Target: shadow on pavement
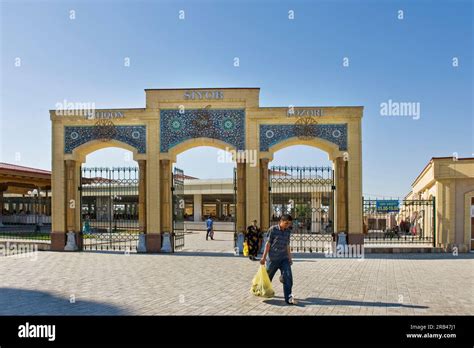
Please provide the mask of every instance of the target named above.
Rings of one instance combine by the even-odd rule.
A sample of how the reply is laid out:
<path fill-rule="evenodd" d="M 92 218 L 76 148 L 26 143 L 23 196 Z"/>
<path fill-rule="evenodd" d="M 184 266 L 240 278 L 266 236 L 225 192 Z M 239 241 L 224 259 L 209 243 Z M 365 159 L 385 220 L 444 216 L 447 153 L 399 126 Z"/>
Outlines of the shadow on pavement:
<path fill-rule="evenodd" d="M 324 298 L 308 297 L 310 298 L 301 299 L 297 298 L 297 303 L 294 307 L 305 307 L 310 305 L 331 306 L 350 306 L 373 307 L 393 307 L 408 308 L 425 309 L 429 308 L 428 306 L 412 305 L 398 303 L 376 302 L 367 302 L 359 301 L 343 300 Z M 266 300 L 262 301 L 267 304 L 279 306 L 288 306 L 284 300 L 284 297 L 276 296 L 271 299 Z"/>
<path fill-rule="evenodd" d="M 125 315 L 129 314 L 126 309 L 109 304 L 91 301 L 85 301 L 76 297 L 76 303 L 70 303 L 70 299 L 66 297 L 62 297 L 43 291 L 29 290 L 14 288 L 0 288 L 0 315 Z"/>

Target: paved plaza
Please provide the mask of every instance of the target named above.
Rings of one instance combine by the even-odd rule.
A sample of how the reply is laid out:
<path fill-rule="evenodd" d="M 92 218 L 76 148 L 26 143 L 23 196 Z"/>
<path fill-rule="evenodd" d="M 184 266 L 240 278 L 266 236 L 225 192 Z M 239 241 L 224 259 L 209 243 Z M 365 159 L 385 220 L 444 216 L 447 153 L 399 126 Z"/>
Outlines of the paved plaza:
<path fill-rule="evenodd" d="M 58 252 L 38 252 L 35 257 L 21 258 L 12 256 L 0 258 L 0 315 L 269 315 L 437 315 L 474 314 L 474 268 L 473 253 L 455 256 L 448 254 L 366 254 L 363 260 L 327 258 L 322 254 L 295 254 L 293 267 L 294 293 L 300 303 L 296 307 L 284 304 L 282 286 L 278 279 L 279 272 L 273 281 L 276 293 L 273 299 L 256 298 L 249 293 L 250 283 L 260 264 L 232 254 L 232 234 L 216 233 L 215 240 L 206 242 L 202 231 L 186 237 L 187 249 L 175 254 L 145 254 L 101 252 L 64 253 Z"/>

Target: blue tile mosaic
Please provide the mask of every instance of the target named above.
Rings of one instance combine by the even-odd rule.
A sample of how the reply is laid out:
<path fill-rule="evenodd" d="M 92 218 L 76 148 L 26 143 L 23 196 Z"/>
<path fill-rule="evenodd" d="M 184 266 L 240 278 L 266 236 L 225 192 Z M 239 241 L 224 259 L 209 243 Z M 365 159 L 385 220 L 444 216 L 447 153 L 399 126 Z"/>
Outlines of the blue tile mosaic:
<path fill-rule="evenodd" d="M 131 125 L 129 126 L 114 126 L 115 130 L 111 138 L 127 144 L 137 149 L 137 153 L 146 153 L 146 125 Z M 64 148 L 65 153 L 72 153 L 73 150 L 79 146 L 98 138 L 95 126 L 65 126 L 64 133 Z"/>
<path fill-rule="evenodd" d="M 307 134 L 319 138 L 324 139 L 337 145 L 341 151 L 347 150 L 347 124 L 312 124 L 305 126 L 305 135 Z M 294 124 L 288 125 L 264 124 L 266 125 L 260 125 L 259 133 L 260 139 L 260 151 L 267 151 L 272 146 L 287 139 L 298 136 L 298 128 Z"/>
<path fill-rule="evenodd" d="M 189 139 L 204 137 L 221 140 L 233 146 L 239 150 L 245 149 L 245 109 L 187 109 L 183 111 L 176 109 L 162 109 L 160 112 L 160 151 L 165 152 L 180 143 Z"/>

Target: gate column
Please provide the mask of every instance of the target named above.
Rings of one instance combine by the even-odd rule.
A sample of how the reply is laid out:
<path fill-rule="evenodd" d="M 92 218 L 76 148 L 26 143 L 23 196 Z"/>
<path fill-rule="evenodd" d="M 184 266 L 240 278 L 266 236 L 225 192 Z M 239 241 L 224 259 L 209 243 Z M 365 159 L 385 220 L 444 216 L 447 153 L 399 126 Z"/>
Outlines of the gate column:
<path fill-rule="evenodd" d="M 81 177 L 80 168 L 80 163 L 73 160 L 65 160 L 66 198 L 66 228 L 67 232 L 74 232 L 76 237 L 76 242 L 78 250 L 82 250 L 83 242 L 81 231 L 80 220 L 81 208 L 78 188 L 80 184 Z"/>
<path fill-rule="evenodd" d="M 236 226 L 237 224 L 237 233 L 245 232 L 246 228 L 246 163 L 242 161 L 238 161 L 237 164 L 237 207 L 236 211 L 237 217 Z"/>
<path fill-rule="evenodd" d="M 65 190 L 66 186 L 66 182 L 65 175 L 66 167 L 64 159 L 64 127 L 62 123 L 58 122 L 53 122 L 52 131 L 52 160 L 51 183 L 51 210 L 53 213 L 51 217 L 51 250 L 56 251 L 63 251 L 66 243 L 66 211 L 68 208 L 68 203 Z"/>
<path fill-rule="evenodd" d="M 194 221 L 201 221 L 202 217 L 202 195 L 200 194 L 194 194 L 193 199 L 193 209 Z"/>
<path fill-rule="evenodd" d="M 348 138 L 349 158 L 347 162 L 347 171 L 348 213 L 348 242 L 353 245 L 358 244 L 363 244 L 364 242 L 362 210 L 362 155 L 361 132 L 361 120 L 360 119 L 348 122 Z"/>
<path fill-rule="evenodd" d="M 267 231 L 269 227 L 269 221 L 270 217 L 269 210 L 270 210 L 269 203 L 269 187 L 270 185 L 269 180 L 268 165 L 270 160 L 267 158 L 261 158 L 260 161 L 260 219 L 259 223 L 261 227 L 262 231 Z"/>
<path fill-rule="evenodd" d="M 336 192 L 335 196 L 336 200 L 336 225 L 335 223 L 337 233 L 342 232 L 348 233 L 347 226 L 347 162 L 341 157 L 337 157 L 335 161 L 335 178 Z"/>
<path fill-rule="evenodd" d="M 159 137 L 158 132 L 160 123 L 156 120 L 149 120 L 147 131 L 147 150 L 148 154 L 146 159 L 145 168 L 145 192 L 143 205 L 145 205 L 145 220 L 144 224 L 145 230 L 145 239 L 146 251 L 150 253 L 155 253 L 160 251 L 161 247 L 161 195 L 161 184 L 160 169 L 161 161 L 157 155 L 159 152 Z"/>
<path fill-rule="evenodd" d="M 164 233 L 169 233 L 171 237 L 172 230 L 171 223 L 172 210 L 171 201 L 171 161 L 168 159 L 161 159 L 159 165 L 160 171 L 159 175 L 160 205 L 160 235 L 147 235 L 147 252 L 161 252 L 161 238 Z"/>

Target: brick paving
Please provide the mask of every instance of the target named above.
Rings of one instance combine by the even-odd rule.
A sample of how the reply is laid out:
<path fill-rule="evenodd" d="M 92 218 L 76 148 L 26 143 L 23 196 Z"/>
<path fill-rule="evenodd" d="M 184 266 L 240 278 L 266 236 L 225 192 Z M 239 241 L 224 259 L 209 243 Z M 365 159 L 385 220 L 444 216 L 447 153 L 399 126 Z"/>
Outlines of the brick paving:
<path fill-rule="evenodd" d="M 288 306 L 284 303 L 282 287 L 278 280 L 278 273 L 273 282 L 276 293 L 273 299 L 256 298 L 249 293 L 250 283 L 260 264 L 233 254 L 231 234 L 220 236 L 216 234 L 216 241 L 202 241 L 204 234 L 196 233 L 187 237 L 187 250 L 174 254 L 132 254 L 104 252 L 60 253 L 56 252 L 38 252 L 35 258 L 0 257 L 0 315 L 9 315 L 230 315 L 457 315 L 474 315 L 474 254 L 460 254 L 456 256 L 448 254 L 366 254 L 364 259 L 332 259 L 320 254 L 296 254 L 293 265 L 294 293 L 299 302 L 298 306 Z"/>

